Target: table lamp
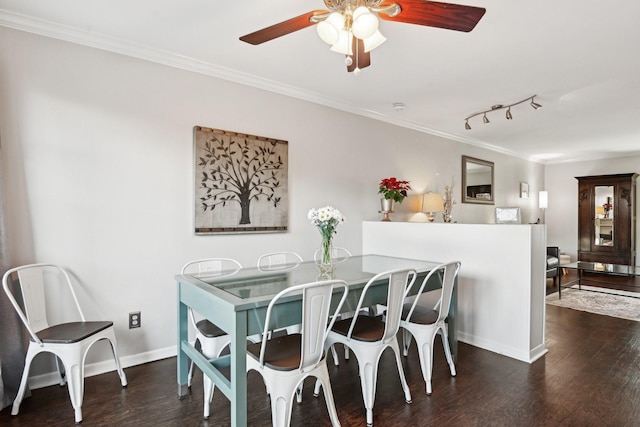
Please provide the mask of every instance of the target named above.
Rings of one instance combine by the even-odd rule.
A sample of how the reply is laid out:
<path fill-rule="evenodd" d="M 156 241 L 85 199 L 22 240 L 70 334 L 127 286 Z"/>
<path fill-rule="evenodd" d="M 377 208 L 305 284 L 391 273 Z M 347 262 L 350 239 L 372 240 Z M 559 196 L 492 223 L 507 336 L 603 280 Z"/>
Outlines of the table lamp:
<path fill-rule="evenodd" d="M 427 193 L 423 195 L 423 204 L 422 211 L 427 213 L 427 218 L 429 222 L 434 222 L 434 213 L 444 211 L 444 204 L 442 195 L 438 193 Z"/>

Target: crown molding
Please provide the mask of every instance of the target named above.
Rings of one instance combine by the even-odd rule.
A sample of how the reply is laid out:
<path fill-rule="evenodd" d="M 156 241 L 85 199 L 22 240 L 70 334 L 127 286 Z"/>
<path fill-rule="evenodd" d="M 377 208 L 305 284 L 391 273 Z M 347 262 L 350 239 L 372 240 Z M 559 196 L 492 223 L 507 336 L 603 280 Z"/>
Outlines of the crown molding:
<path fill-rule="evenodd" d="M 84 31 L 75 28 L 17 13 L 0 8 L 0 25 L 5 27 L 94 48 L 152 62 L 264 90 L 358 115 L 443 138 L 535 162 L 541 160 L 525 157 L 518 153 L 488 144 L 484 142 L 432 129 L 415 122 L 365 109 L 357 108 L 341 100 L 325 96 L 321 94 L 235 70 L 191 58 L 174 53 L 102 34 Z"/>

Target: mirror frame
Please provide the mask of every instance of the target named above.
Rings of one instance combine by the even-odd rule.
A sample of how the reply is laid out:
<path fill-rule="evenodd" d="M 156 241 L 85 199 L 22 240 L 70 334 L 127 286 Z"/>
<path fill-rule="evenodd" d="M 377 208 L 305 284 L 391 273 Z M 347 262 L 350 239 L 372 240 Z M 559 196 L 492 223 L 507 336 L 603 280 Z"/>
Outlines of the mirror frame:
<path fill-rule="evenodd" d="M 495 198 L 494 173 L 494 162 L 484 160 L 462 155 L 462 203 L 479 204 L 486 204 L 493 205 Z M 467 196 L 467 168 L 468 164 L 472 164 L 490 167 L 491 175 L 491 191 L 489 199 L 483 199 L 471 198 Z"/>

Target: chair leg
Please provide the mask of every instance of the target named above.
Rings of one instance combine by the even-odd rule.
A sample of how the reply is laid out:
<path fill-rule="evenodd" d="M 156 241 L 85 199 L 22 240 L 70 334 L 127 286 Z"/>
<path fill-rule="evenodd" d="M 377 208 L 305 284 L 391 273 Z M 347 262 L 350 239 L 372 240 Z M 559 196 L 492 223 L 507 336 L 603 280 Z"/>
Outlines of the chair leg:
<path fill-rule="evenodd" d="M 19 388 L 16 396 L 13 403 L 12 408 L 11 415 L 16 415 L 19 413 L 19 409 L 25 393 L 30 369 L 30 366 L 33 359 L 40 352 L 32 350 L 33 346 L 29 346 L 25 360 L 25 365 L 22 376 Z"/>
<path fill-rule="evenodd" d="M 75 424 L 82 422 L 82 409 L 84 386 L 84 368 L 80 355 L 72 355 L 68 353 L 64 361 L 65 363 L 65 369 L 67 373 L 67 385 L 70 398 L 75 414 Z"/>
<path fill-rule="evenodd" d="M 397 364 L 399 374 L 401 382 L 405 396 L 405 400 L 407 403 L 411 403 L 412 399 L 409 387 L 407 383 L 406 379 L 402 365 L 400 354 L 399 345 L 396 338 L 392 341 L 390 345 L 394 352 Z"/>
<path fill-rule="evenodd" d="M 112 353 L 116 367 L 117 372 L 120 378 L 122 387 L 126 387 L 128 383 L 126 376 L 120 362 L 120 360 L 117 349 L 117 344 L 115 340 L 115 336 L 107 339 L 111 347 Z"/>
<path fill-rule="evenodd" d="M 332 356 L 335 366 L 339 366 L 339 361 L 336 349 L 335 350 L 335 345 L 333 345 L 329 348 L 331 349 Z"/>
<path fill-rule="evenodd" d="M 66 383 L 66 372 L 65 372 L 60 360 L 57 356 L 54 355 L 55 360 L 56 364 L 56 368 L 60 379 L 59 384 L 60 386 L 64 386 Z"/>
<path fill-rule="evenodd" d="M 408 351 L 410 347 L 412 336 L 410 332 L 406 329 L 402 328 L 403 344 L 403 356 L 408 356 Z"/>
<path fill-rule="evenodd" d="M 319 370 L 316 382 L 316 387 L 320 388 L 320 384 L 322 384 L 324 396 L 331 422 L 333 427 L 340 427 L 340 423 L 338 417 L 333 396 L 331 385 L 330 383 L 328 370 L 326 364 L 322 364 L 317 368 L 318 372 Z"/>
<path fill-rule="evenodd" d="M 441 336 L 446 358 L 450 368 L 450 372 L 453 377 L 457 375 L 456 371 L 455 366 L 451 352 L 448 339 L 447 325 L 444 325 L 441 329 Z"/>

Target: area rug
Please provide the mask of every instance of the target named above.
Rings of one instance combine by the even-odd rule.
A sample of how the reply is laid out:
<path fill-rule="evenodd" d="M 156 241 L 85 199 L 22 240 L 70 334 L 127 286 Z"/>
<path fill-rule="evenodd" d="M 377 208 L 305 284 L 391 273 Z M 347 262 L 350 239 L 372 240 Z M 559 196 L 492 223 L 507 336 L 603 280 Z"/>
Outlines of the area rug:
<path fill-rule="evenodd" d="M 562 290 L 562 298 L 558 300 L 558 292 L 546 296 L 546 303 L 554 305 L 604 315 L 622 318 L 636 321 L 640 321 L 640 294 L 636 293 L 583 286 L 580 291 L 577 286 Z"/>

